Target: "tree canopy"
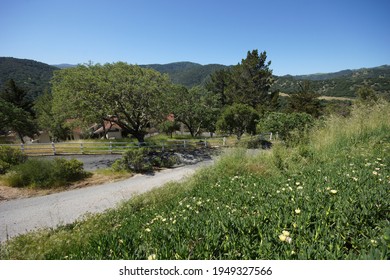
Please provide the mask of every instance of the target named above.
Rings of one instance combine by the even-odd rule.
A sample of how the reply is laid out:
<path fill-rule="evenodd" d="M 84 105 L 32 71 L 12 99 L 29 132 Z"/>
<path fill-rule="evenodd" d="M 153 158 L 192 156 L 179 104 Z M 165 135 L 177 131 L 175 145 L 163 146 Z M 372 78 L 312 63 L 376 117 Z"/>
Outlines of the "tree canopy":
<path fill-rule="evenodd" d="M 205 129 L 211 132 L 215 131 L 215 125 L 219 112 L 217 100 L 214 95 L 213 95 L 203 87 L 198 86 L 194 87 L 189 90 L 181 86 L 176 86 L 174 90 L 171 93 L 168 100 L 170 112 L 174 114 L 176 120 L 184 124 L 188 129 L 192 137 L 197 136 Z"/>
<path fill-rule="evenodd" d="M 80 65 L 74 68 L 70 68 L 55 72 L 53 79 L 53 110 L 58 117 L 78 120 L 85 126 L 94 122 L 99 123 L 109 120 L 119 125 L 125 133 L 132 134 L 138 141 L 143 142 L 151 123 L 159 121 L 167 115 L 164 105 L 164 101 L 172 86 L 168 77 L 152 69 L 147 69 L 134 65 L 118 62 L 119 63 L 100 65 Z"/>
<path fill-rule="evenodd" d="M 5 130 L 10 130 L 15 131 L 18 135 L 22 143 L 24 143 L 23 136 L 28 136 L 32 137 L 37 131 L 37 127 L 34 121 L 34 116 L 33 105 L 32 101 L 28 100 L 25 90 L 17 86 L 14 80 L 11 79 L 6 83 L 4 87 L 0 92 L 0 121 L 1 119 L 0 129 Z"/>
<path fill-rule="evenodd" d="M 248 50 L 247 57 L 234 67 L 217 71 L 212 74 L 210 79 L 206 86 L 210 90 L 216 95 L 218 96 L 222 106 L 237 103 L 249 105 L 253 108 L 269 108 L 274 103 L 278 96 L 278 91 L 271 92 L 270 90 L 274 80 L 271 68 L 270 70 L 271 61 L 267 61 L 267 56 L 265 51 L 259 54 L 258 50 L 254 50 L 249 52 Z"/>
<path fill-rule="evenodd" d="M 251 107 L 247 105 L 243 104 L 233 104 L 232 106 L 228 106 L 222 114 L 219 119 L 217 123 L 217 129 L 222 132 L 236 135 L 239 141 L 241 137 L 245 132 L 253 135 L 256 131 L 256 124 L 259 120 L 259 116 L 257 112 Z"/>

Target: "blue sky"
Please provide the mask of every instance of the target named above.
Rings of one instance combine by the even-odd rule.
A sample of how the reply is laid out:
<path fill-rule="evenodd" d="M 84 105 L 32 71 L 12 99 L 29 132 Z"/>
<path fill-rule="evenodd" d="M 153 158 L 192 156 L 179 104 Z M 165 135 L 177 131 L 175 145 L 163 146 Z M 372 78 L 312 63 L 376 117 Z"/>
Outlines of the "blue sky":
<path fill-rule="evenodd" d="M 317 1 L 313 0 L 239 0 L 235 1 L 207 0 L 75 0 L 0 0 L 0 56 L 7 56 L 32 59 L 50 64 L 68 63 L 73 64 L 89 62 L 100 63 L 123 61 L 134 64 L 168 63 L 182 61 L 190 61 L 202 64 L 216 63 L 231 65 L 239 63 L 246 55 L 247 51 L 255 49 L 267 52 L 268 59 L 272 61 L 271 68 L 276 75 L 317 73 L 377 66 L 390 63 L 390 0 L 356 0 L 352 1 L 334 0 Z"/>

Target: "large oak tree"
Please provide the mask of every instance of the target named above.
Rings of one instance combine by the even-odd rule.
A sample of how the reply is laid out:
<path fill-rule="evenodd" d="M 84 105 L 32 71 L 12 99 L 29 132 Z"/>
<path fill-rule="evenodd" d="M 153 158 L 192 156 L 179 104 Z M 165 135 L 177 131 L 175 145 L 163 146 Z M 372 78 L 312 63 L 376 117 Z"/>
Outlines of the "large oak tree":
<path fill-rule="evenodd" d="M 152 123 L 157 122 L 165 117 L 167 113 L 164 107 L 164 101 L 172 86 L 168 76 L 161 74 L 155 70 L 142 68 L 135 65 L 131 65 L 121 62 L 112 64 L 98 65 L 80 65 L 74 68 L 65 69 L 55 72 L 52 82 L 53 102 L 53 109 L 57 116 L 66 119 L 78 120 L 74 123 L 89 125 L 93 123 L 103 123 L 106 119 L 117 123 L 123 130 L 136 138 L 139 142 L 143 142 L 148 128 Z"/>

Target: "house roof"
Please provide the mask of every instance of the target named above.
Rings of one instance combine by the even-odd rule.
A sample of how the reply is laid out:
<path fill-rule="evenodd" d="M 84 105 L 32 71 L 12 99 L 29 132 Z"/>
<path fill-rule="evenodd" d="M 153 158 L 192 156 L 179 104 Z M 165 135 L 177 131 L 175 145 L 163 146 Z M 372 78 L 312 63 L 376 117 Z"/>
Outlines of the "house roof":
<path fill-rule="evenodd" d="M 118 124 L 112 121 L 105 120 L 104 123 L 104 128 L 101 124 L 94 132 L 94 134 L 104 133 L 105 130 L 107 132 L 110 131 L 114 130 L 119 131 L 117 130 L 121 131 L 122 129 Z"/>

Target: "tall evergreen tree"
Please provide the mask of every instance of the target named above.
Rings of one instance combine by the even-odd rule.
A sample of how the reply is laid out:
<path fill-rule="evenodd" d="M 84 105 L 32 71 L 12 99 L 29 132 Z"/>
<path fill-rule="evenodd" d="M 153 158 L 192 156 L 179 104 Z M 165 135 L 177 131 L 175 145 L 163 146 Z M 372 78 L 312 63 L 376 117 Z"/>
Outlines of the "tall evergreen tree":
<path fill-rule="evenodd" d="M 228 69 L 223 69 L 216 71 L 210 75 L 210 79 L 209 80 L 206 84 L 205 86 L 207 90 L 213 93 L 217 98 L 220 107 L 224 107 L 225 106 L 233 103 L 233 99 L 232 101 L 228 96 L 228 88 L 231 83 L 231 71 Z"/>
<path fill-rule="evenodd" d="M 246 58 L 242 60 L 240 64 L 236 65 L 232 70 L 232 76 L 231 74 L 232 82 L 229 91 L 230 98 L 236 103 L 246 104 L 254 108 L 261 107 L 268 107 L 275 95 L 270 93 L 270 88 L 274 81 L 272 74 L 272 70 L 270 69 L 271 61 L 267 61 L 267 56 L 265 51 L 259 54 L 257 49 L 252 51 L 248 51 Z"/>
<path fill-rule="evenodd" d="M 0 92 L 0 110 L 1 128 L 4 130 L 9 130 L 13 131 L 17 133 L 22 143 L 24 143 L 23 136 L 28 136 L 32 137 L 37 132 L 37 127 L 34 120 L 33 102 L 29 100 L 26 96 L 26 92 L 21 88 L 16 85 L 15 81 L 11 79 L 7 82 L 5 86 Z"/>

